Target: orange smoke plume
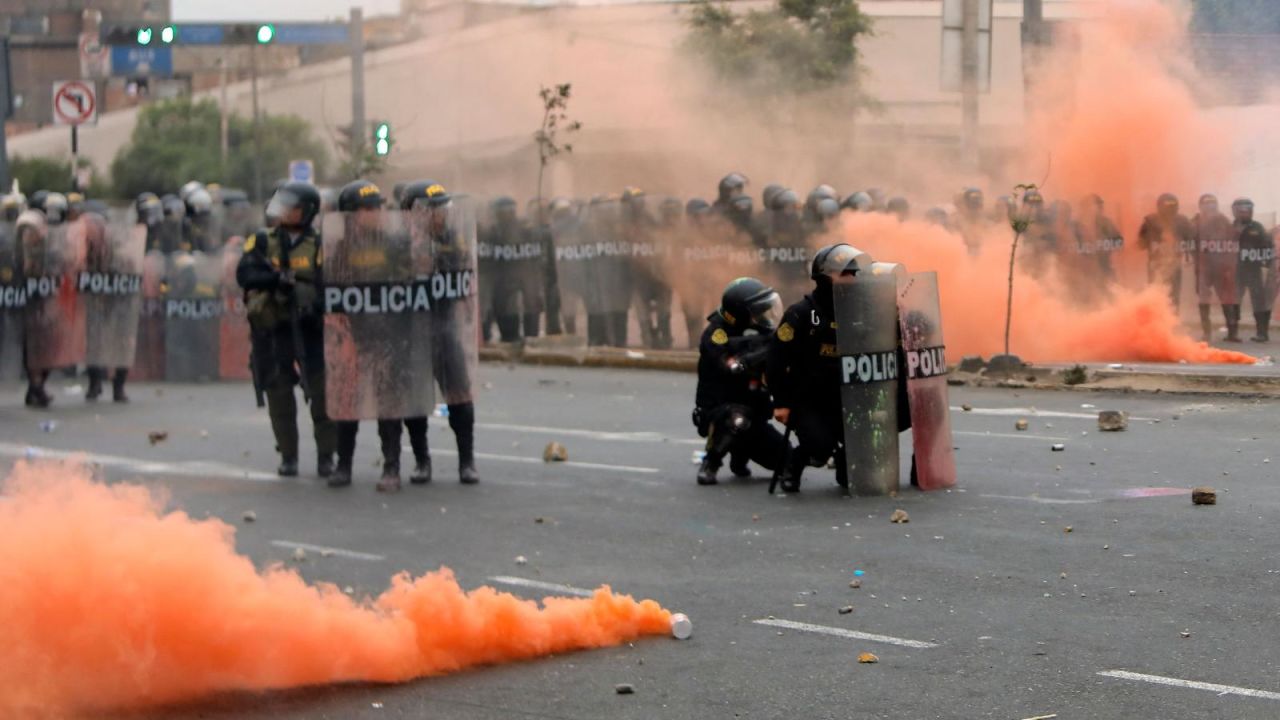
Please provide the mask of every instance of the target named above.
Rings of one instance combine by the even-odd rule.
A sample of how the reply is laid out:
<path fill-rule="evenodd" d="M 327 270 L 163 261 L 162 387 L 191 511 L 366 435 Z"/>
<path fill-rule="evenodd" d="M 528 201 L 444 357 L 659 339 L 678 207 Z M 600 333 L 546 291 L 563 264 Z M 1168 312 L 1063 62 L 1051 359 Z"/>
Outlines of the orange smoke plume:
<path fill-rule="evenodd" d="M 72 464 L 18 464 L 3 486 L 7 501 L 0 501 L 0 619 L 5 638 L 0 645 L 0 717 L 52 716 L 181 701 L 220 691 L 269 689 L 348 681 L 396 682 L 483 665 L 526 659 L 564 651 L 615 645 L 641 636 L 670 632 L 670 613 L 651 600 L 639 602 L 602 588 L 589 599 L 546 598 L 541 605 L 484 587 L 466 593 L 446 568 L 413 580 L 403 573 L 375 600 L 355 601 L 330 584 L 309 585 L 293 570 L 277 567 L 260 572 L 233 548 L 234 529 L 217 519 L 197 520 L 180 511 L 164 512 L 162 500 L 143 487 L 95 483 L 84 468 Z"/>
<path fill-rule="evenodd" d="M 1164 287 L 1151 287 L 1138 292 L 1112 286 L 1110 301 L 1088 311 L 1071 304 L 1054 276 L 1038 279 L 1018 270 L 1015 277 L 1010 351 L 1032 361 L 1137 361 L 1253 364 L 1254 359 L 1246 354 L 1214 348 L 1183 335 Z M 878 261 L 903 263 L 910 271 L 938 271 L 945 338 L 951 357 L 1002 353 L 1011 229 L 989 228 L 979 256 L 970 256 L 961 237 L 941 227 L 915 221 L 899 222 L 894 216 L 882 214 L 846 213 L 842 218 L 842 240 L 870 253 Z"/>

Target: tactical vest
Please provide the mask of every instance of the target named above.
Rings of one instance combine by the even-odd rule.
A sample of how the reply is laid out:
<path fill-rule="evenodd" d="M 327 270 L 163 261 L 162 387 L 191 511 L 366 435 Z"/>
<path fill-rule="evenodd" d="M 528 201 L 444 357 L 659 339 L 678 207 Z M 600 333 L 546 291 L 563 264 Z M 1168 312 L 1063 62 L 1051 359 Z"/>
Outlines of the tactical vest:
<path fill-rule="evenodd" d="M 318 298 L 316 284 L 317 274 L 322 261 L 319 237 L 312 231 L 308 230 L 301 235 L 296 245 L 285 254 L 287 235 L 284 229 L 279 227 L 266 231 L 258 231 L 245 242 L 244 252 L 263 252 L 273 268 L 280 272 L 287 265 L 294 273 L 294 286 L 292 294 L 301 316 L 314 312 Z M 247 316 L 253 327 L 260 329 L 272 329 L 290 321 L 290 293 L 282 290 L 246 290 L 245 298 Z"/>

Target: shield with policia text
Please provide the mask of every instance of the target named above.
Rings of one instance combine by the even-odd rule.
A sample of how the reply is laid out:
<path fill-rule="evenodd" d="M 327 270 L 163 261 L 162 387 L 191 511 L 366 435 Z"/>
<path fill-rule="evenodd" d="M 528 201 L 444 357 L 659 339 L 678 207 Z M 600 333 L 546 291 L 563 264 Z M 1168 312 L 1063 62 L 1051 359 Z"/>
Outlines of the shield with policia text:
<path fill-rule="evenodd" d="M 244 236 L 231 236 L 223 245 L 222 258 L 222 281 L 220 290 L 223 302 L 222 314 L 220 320 L 219 359 L 219 378 L 230 380 L 252 380 L 250 364 L 251 346 L 250 339 L 251 331 L 244 299 L 244 293 L 236 281 L 236 270 L 243 253 Z"/>
<path fill-rule="evenodd" d="M 324 288 L 323 293 L 327 415 L 333 420 L 388 419 L 428 416 L 433 406 L 431 327 L 433 300 L 432 260 L 429 246 L 415 241 L 401 212 L 382 209 L 363 209 L 355 211 L 327 213 L 322 220 Z"/>
<path fill-rule="evenodd" d="M 21 255 L 13 223 L 0 223 L 0 381 L 11 381 L 20 378 L 23 365 L 23 332 L 26 294 Z"/>
<path fill-rule="evenodd" d="M 905 374 L 916 464 L 918 485 L 923 491 L 952 487 L 956 482 L 956 469 L 952 439 L 945 353 L 937 277 L 935 272 L 912 273 L 903 279 L 898 294 L 898 304 L 904 362 L 900 372 Z"/>
<path fill-rule="evenodd" d="M 197 382 L 217 379 L 219 367 L 220 318 L 222 311 L 221 283 L 222 279 L 222 260 L 219 253 L 209 254 L 198 251 L 177 251 L 169 255 L 165 278 L 164 311 L 165 378 L 170 381 Z"/>
<path fill-rule="evenodd" d="M 477 203 L 465 196 L 454 196 L 446 205 L 424 208 L 420 201 L 408 215 L 415 244 L 431 248 L 431 330 L 432 372 L 440 394 L 439 400 L 450 406 L 474 402 L 474 379 L 477 373 L 479 329 L 477 282 Z"/>
<path fill-rule="evenodd" d="M 891 273 L 879 275 L 865 267 L 852 283 L 834 285 L 834 305 L 837 328 L 837 350 L 841 360 L 841 394 L 845 452 L 850 490 L 856 495 L 886 495 L 899 489 L 899 463 L 898 387 L 899 379 L 898 329 L 895 276 Z"/>
<path fill-rule="evenodd" d="M 164 280 L 166 269 L 166 255 L 157 248 L 147 251 L 143 259 L 140 312 L 134 364 L 129 376 L 137 380 L 163 380 L 165 376 L 165 316 Z"/>
<path fill-rule="evenodd" d="M 86 364 L 108 368 L 129 368 L 134 364 L 142 300 L 142 279 L 146 232 L 145 226 L 122 220 L 107 220 L 98 215 L 86 214 L 87 252 L 85 266 L 78 277 L 78 290 L 83 297 L 86 310 Z"/>
<path fill-rule="evenodd" d="M 25 336 L 27 365 L 30 370 L 39 371 L 76 366 L 84 361 L 86 348 L 85 309 L 78 288 L 78 280 L 85 261 L 86 221 L 84 215 L 75 221 L 53 224 L 23 224 L 20 218 L 18 231 L 25 263 L 24 275 L 27 286 Z"/>

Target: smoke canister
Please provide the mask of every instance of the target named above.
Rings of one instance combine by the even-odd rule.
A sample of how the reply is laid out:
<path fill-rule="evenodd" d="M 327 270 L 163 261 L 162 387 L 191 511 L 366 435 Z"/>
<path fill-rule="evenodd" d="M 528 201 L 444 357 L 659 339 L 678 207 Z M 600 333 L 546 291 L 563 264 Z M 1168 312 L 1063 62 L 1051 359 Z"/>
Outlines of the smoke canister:
<path fill-rule="evenodd" d="M 671 616 L 671 628 L 672 636 L 679 640 L 684 640 L 689 638 L 692 633 L 692 624 L 688 616 L 683 613 L 676 613 Z"/>

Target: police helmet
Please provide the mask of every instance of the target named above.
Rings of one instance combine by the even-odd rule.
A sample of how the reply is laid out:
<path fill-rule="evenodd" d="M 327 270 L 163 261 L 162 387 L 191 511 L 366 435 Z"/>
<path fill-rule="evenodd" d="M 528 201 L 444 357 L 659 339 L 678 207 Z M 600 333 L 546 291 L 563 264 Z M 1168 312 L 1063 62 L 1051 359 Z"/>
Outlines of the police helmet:
<path fill-rule="evenodd" d="M 181 218 L 185 211 L 185 203 L 175 195 L 171 194 L 167 194 L 160 197 L 163 214 L 166 219 L 170 219 Z"/>
<path fill-rule="evenodd" d="M 772 183 L 765 186 L 762 191 L 762 195 L 763 207 L 768 208 L 772 208 L 774 199 L 778 194 L 786 189 L 784 186 L 774 183 Z"/>
<path fill-rule="evenodd" d="M 86 200 L 85 196 L 81 193 L 72 191 L 66 194 L 67 208 L 68 219 L 74 219 L 84 212 Z"/>
<path fill-rule="evenodd" d="M 1245 220 L 1252 220 L 1254 211 L 1254 204 L 1251 199 L 1244 197 L 1240 197 L 1233 201 L 1232 206 L 1233 215 L 1236 219 Z"/>
<path fill-rule="evenodd" d="M 873 261 L 867 253 L 845 243 L 839 243 L 822 247 L 815 255 L 811 267 L 811 279 L 818 281 L 827 280 L 845 274 L 856 274 L 861 270 L 870 266 Z"/>
<path fill-rule="evenodd" d="M 768 206 L 770 210 L 777 212 L 796 209 L 799 205 L 799 199 L 797 194 L 793 191 L 789 189 L 782 189 L 773 195 L 772 199 L 772 203 Z"/>
<path fill-rule="evenodd" d="M 65 218 L 69 208 L 69 204 L 66 196 L 60 193 L 52 192 L 46 195 L 43 201 L 42 206 L 47 221 L 54 224 L 62 222 Z"/>
<path fill-rule="evenodd" d="M 5 220 L 13 222 L 23 210 L 25 203 L 25 199 L 20 193 L 14 192 L 0 197 L 0 215 Z"/>
<path fill-rule="evenodd" d="M 936 225 L 945 227 L 948 223 L 948 215 L 945 209 L 937 206 L 933 206 L 926 211 L 924 217 L 926 222 Z"/>
<path fill-rule="evenodd" d="M 865 212 L 872 209 L 873 201 L 868 192 L 860 191 L 847 196 L 842 203 L 842 208 L 852 209 L 859 212 Z"/>
<path fill-rule="evenodd" d="M 37 190 L 29 197 L 28 207 L 43 212 L 46 199 L 49 194 L 48 190 Z"/>
<path fill-rule="evenodd" d="M 193 180 L 186 183 L 179 189 L 178 196 L 181 199 L 185 202 L 190 195 L 197 190 L 204 189 L 204 185 L 198 181 Z"/>
<path fill-rule="evenodd" d="M 974 187 L 968 187 L 963 190 L 961 196 L 961 200 L 964 207 L 971 212 L 979 212 L 983 209 L 984 201 L 984 195 L 981 189 Z"/>
<path fill-rule="evenodd" d="M 1044 206 L 1045 202 L 1043 195 L 1036 189 L 1032 188 L 1025 191 L 1022 197 L 1022 201 L 1023 205 L 1032 205 L 1041 207 Z"/>
<path fill-rule="evenodd" d="M 888 200 L 886 207 L 888 212 L 897 215 L 902 218 L 906 217 L 910 211 L 910 207 L 906 198 L 900 196 L 896 196 Z"/>
<path fill-rule="evenodd" d="M 744 192 L 748 181 L 746 177 L 740 173 L 734 172 L 723 177 L 720 181 L 718 187 L 718 195 L 720 201 L 727 202 L 735 196 Z"/>
<path fill-rule="evenodd" d="M 282 185 L 273 195 L 268 205 L 266 212 L 269 217 L 283 218 L 285 213 L 295 208 L 301 209 L 301 216 L 296 227 L 305 227 L 310 226 L 320 211 L 321 201 L 319 190 L 313 184 L 297 181 L 291 181 Z"/>
<path fill-rule="evenodd" d="M 730 326 L 743 329 L 754 329 L 764 332 L 772 331 L 779 324 L 783 310 L 780 297 L 776 291 L 756 278 L 740 277 L 730 282 L 723 291 L 718 313 Z"/>
<path fill-rule="evenodd" d="M 819 218 L 826 220 L 836 217 L 840 211 L 839 203 L 834 198 L 821 198 L 816 205 L 816 212 Z"/>
<path fill-rule="evenodd" d="M 1157 210 L 1167 212 L 1177 212 L 1179 205 L 1178 197 L 1171 193 L 1162 193 L 1157 200 Z"/>
<path fill-rule="evenodd" d="M 711 207 L 707 201 L 699 198 L 691 198 L 685 205 L 685 216 L 696 217 L 704 216 L 710 211 Z"/>
<path fill-rule="evenodd" d="M 378 186 L 367 180 L 360 179 L 352 182 L 342 187 L 338 194 L 337 205 L 338 212 L 349 213 L 365 209 L 381 209 L 384 204 L 384 199 Z"/>
<path fill-rule="evenodd" d="M 1216 210 L 1218 205 L 1218 198 L 1213 193 L 1206 193 L 1201 195 L 1198 201 L 1198 204 L 1200 208 L 1208 210 Z"/>
<path fill-rule="evenodd" d="M 753 202 L 750 196 L 744 194 L 733 197 L 730 202 L 730 206 L 735 215 L 740 215 L 745 217 L 749 217 L 753 210 Z"/>
<path fill-rule="evenodd" d="M 213 198 L 209 191 L 205 188 L 196 188 L 185 197 L 185 204 L 189 215 L 199 215 L 211 213 L 213 205 Z"/>

